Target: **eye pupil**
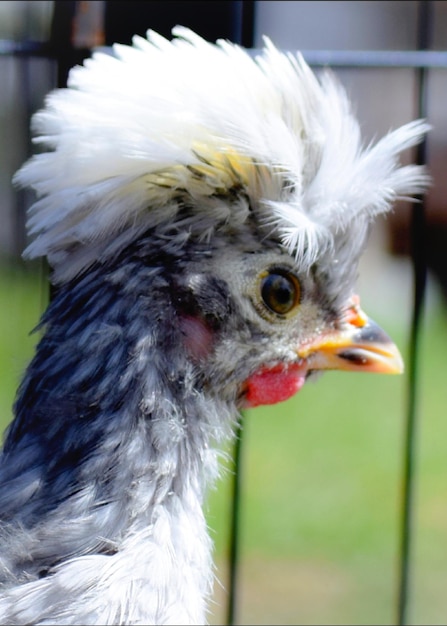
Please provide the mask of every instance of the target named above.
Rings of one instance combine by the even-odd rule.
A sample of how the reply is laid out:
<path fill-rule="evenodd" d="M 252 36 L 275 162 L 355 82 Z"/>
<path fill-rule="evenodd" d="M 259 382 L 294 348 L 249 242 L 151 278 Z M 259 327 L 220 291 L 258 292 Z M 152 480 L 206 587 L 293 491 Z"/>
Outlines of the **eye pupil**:
<path fill-rule="evenodd" d="M 262 279 L 261 288 L 261 296 L 266 306 L 275 313 L 282 315 L 289 313 L 298 303 L 299 297 L 299 288 L 298 283 L 295 277 L 289 274 L 273 271 Z"/>

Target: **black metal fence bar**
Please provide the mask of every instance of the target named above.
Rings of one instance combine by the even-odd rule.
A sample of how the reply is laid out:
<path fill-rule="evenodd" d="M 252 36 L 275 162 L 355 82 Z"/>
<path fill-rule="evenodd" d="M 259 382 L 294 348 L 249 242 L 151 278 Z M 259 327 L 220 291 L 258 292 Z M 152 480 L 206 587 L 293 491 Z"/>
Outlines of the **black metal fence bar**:
<path fill-rule="evenodd" d="M 50 57 L 55 57 L 54 51 L 48 42 L 28 41 L 19 41 L 3 39 L 0 39 L 0 56 L 29 56 L 33 57 L 37 56 Z"/>
<path fill-rule="evenodd" d="M 392 50 L 388 51 L 379 50 L 375 51 L 362 50 L 354 51 L 324 51 L 320 50 L 310 51 L 301 51 L 308 64 L 315 66 L 325 66 L 349 68 L 409 68 L 411 69 L 422 68 L 432 69 L 437 68 L 447 68 L 447 52 L 426 50 L 416 51 L 396 51 Z"/>
<path fill-rule="evenodd" d="M 447 69 L 447 51 L 421 50 L 352 50 L 348 51 L 342 50 L 300 50 L 307 63 L 312 66 L 329 66 L 337 68 L 425 68 L 429 69 L 442 68 Z M 28 41 L 19 41 L 0 39 L 0 56 L 44 56 L 54 58 L 56 53 L 53 47 L 46 42 Z M 254 48 L 248 51 L 254 56 L 260 54 L 260 50 Z"/>
<path fill-rule="evenodd" d="M 414 486 L 416 471 L 416 447 L 418 416 L 419 368 L 419 348 L 426 292 L 427 262 L 425 233 L 426 223 L 425 199 L 420 197 L 420 206 L 413 206 L 411 224 L 411 249 L 413 265 L 413 307 L 409 343 L 409 372 L 407 378 L 407 405 L 403 454 L 401 523 L 397 599 L 397 625 L 402 626 L 407 625 L 411 590 L 411 565 L 413 530 Z M 419 55 L 424 55 L 430 46 L 433 27 L 433 2 L 420 2 L 418 9 L 418 30 L 417 34 Z M 424 66 L 416 66 L 417 116 L 421 118 L 427 118 L 428 93 L 427 88 L 428 68 Z M 425 139 L 417 148 L 416 158 L 419 165 L 425 165 L 427 161 L 427 140 Z"/>
<path fill-rule="evenodd" d="M 431 69 L 440 68 L 447 69 L 447 51 L 417 50 L 353 50 L 349 51 L 341 50 L 299 50 L 308 64 L 315 67 L 329 66 L 333 68 L 406 68 L 412 69 L 423 68 Z M 253 48 L 249 52 L 254 56 L 261 53 L 260 49 Z M 292 54 L 299 51 L 289 50 Z"/>

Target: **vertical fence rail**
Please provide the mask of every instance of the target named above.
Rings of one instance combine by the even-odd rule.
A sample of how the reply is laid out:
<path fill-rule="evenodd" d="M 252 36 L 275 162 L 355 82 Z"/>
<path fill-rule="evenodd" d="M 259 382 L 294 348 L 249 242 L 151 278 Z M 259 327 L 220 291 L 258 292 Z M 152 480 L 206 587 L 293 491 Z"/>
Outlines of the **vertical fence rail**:
<path fill-rule="evenodd" d="M 425 232 L 426 228 L 425 201 L 421 196 L 417 205 L 413 205 L 411 224 L 411 248 L 413 264 L 413 305 L 409 344 L 409 358 L 407 382 L 407 411 L 405 427 L 402 484 L 402 501 L 397 605 L 397 625 L 402 626 L 407 625 L 410 606 L 412 565 L 411 560 L 412 553 L 413 523 L 415 494 L 416 462 L 416 449 L 418 417 L 419 365 L 420 342 L 426 291 L 426 273 L 427 269 Z M 418 50 L 427 50 L 430 46 L 433 7 L 431 1 L 420 1 L 419 5 L 418 26 Z M 419 67 L 416 74 L 417 108 L 418 117 L 427 119 L 427 89 L 428 67 Z M 420 166 L 427 163 L 427 143 L 426 138 L 417 148 L 416 161 Z"/>
<path fill-rule="evenodd" d="M 229 552 L 228 557 L 229 565 L 228 588 L 227 621 L 228 626 L 234 626 L 236 622 L 237 596 L 239 575 L 240 548 L 240 520 L 241 498 L 242 472 L 242 452 L 243 446 L 244 414 L 242 411 L 235 430 L 235 441 L 233 451 L 232 486 L 231 497 L 230 520 L 229 543 Z"/>

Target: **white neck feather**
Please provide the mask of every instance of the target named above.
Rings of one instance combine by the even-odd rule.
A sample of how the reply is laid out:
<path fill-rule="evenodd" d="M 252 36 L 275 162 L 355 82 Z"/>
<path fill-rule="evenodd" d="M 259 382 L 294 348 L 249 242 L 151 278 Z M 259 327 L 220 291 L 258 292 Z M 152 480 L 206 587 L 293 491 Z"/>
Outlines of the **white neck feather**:
<path fill-rule="evenodd" d="M 181 495 L 163 487 L 161 494 L 155 488 L 152 500 L 138 511 L 133 507 L 133 518 L 110 543 L 110 554 L 91 554 L 70 559 L 57 566 L 52 575 L 10 589 L 0 600 L 0 614 L 8 616 L 18 623 L 41 623 L 76 624 L 206 624 L 206 602 L 212 590 L 213 577 L 211 552 L 212 548 L 202 508 L 202 484 L 195 471 L 190 466 L 189 476 L 184 474 L 185 468 L 181 468 L 183 489 Z M 147 492 L 146 478 L 134 491 L 133 497 L 142 504 L 140 492 Z M 216 460 L 217 452 L 209 451 L 208 457 L 212 465 Z"/>

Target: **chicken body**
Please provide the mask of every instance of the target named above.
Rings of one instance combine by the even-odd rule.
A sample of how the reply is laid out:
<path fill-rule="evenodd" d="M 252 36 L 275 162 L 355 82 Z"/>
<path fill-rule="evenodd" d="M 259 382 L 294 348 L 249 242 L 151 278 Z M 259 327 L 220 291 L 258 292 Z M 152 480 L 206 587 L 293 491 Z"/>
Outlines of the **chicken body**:
<path fill-rule="evenodd" d="M 363 315 L 353 292 L 357 263 L 372 215 L 387 209 L 395 195 L 422 190 L 427 180 L 419 168 L 399 168 L 394 156 L 419 140 L 427 128 L 419 122 L 391 137 L 377 150 L 359 154 L 356 131 L 342 95 L 336 97 L 333 85 L 327 88 L 328 106 L 339 103 L 341 129 L 353 134 L 352 162 L 357 169 L 345 205 L 324 185 L 327 155 L 337 147 L 337 123 L 317 129 L 320 87 L 307 69 L 274 52 L 271 71 L 228 44 L 213 46 L 180 29 L 184 42 L 171 44 L 152 34 L 152 43 L 136 41 L 141 51 L 119 47 L 120 61 L 103 57 L 83 70 L 78 84 L 54 98 L 37 120 L 41 137 L 52 149 L 24 166 L 18 181 L 33 186 L 41 196 L 30 218 L 31 229 L 38 235 L 28 254 L 48 256 L 56 293 L 41 321 L 42 338 L 22 382 L 0 462 L 0 621 L 13 624 L 204 624 L 213 577 L 211 547 L 202 510 L 206 486 L 218 476 L 218 445 L 231 436 L 241 407 L 282 400 L 295 393 L 315 370 L 334 368 L 383 372 L 400 370 L 400 357 L 388 338 Z M 253 111 L 258 103 L 271 129 L 255 148 L 249 144 L 244 123 L 235 125 L 238 94 L 230 89 L 226 119 L 219 98 L 212 113 L 185 90 L 184 101 L 163 90 L 163 71 L 149 62 L 164 58 L 175 67 L 186 54 L 199 61 L 207 54 L 241 80 L 252 78 Z M 128 64 L 160 81 L 160 94 L 130 93 L 120 68 Z M 121 103 L 127 97 L 137 103 L 141 118 L 123 117 L 130 129 L 120 130 Z M 94 97 L 105 97 L 102 126 L 88 116 Z M 371 178 L 375 197 L 351 207 Z M 283 158 L 274 144 L 264 150 L 270 132 L 282 135 Z M 280 96 L 269 105 L 263 82 L 267 77 Z M 94 79 L 112 69 L 108 91 Z M 283 80 L 297 83 L 289 94 L 275 69 L 283 69 Z M 153 129 L 146 124 L 146 107 L 154 105 Z M 162 108 L 175 109 L 179 119 L 172 121 Z M 116 76 L 125 82 L 115 93 Z M 335 133 L 328 144 L 322 131 Z M 308 156 L 296 170 L 304 149 Z M 305 203 L 301 197 L 315 183 Z"/>

